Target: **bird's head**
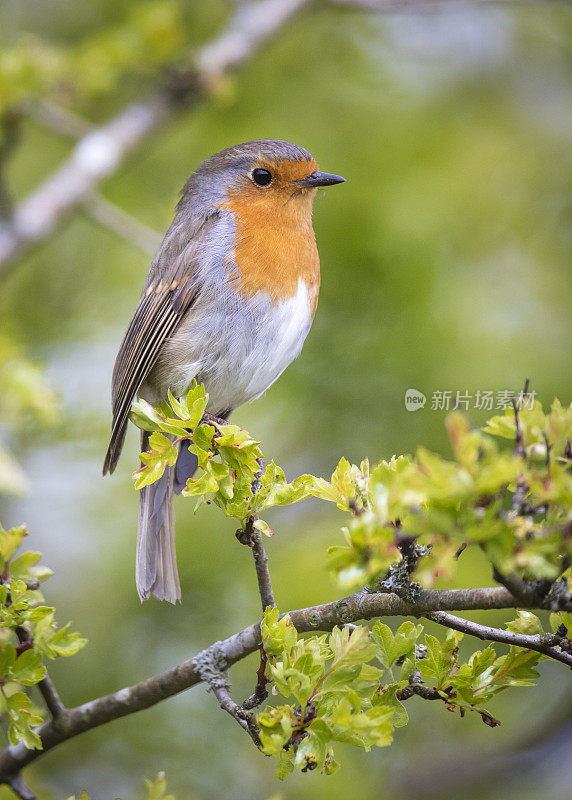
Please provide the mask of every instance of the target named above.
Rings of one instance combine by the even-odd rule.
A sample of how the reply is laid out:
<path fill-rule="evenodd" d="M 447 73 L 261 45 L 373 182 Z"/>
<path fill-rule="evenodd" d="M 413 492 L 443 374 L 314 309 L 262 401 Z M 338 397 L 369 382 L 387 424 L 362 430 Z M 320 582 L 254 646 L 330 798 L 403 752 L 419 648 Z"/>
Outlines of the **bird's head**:
<path fill-rule="evenodd" d="M 281 140 L 257 140 L 236 145 L 220 152 L 203 161 L 187 183 L 183 191 L 183 201 L 188 197 L 200 202 L 202 206 L 218 207 L 224 203 L 234 203 L 242 207 L 249 206 L 263 213 L 283 212 L 286 204 L 290 206 L 289 211 L 296 215 L 311 213 L 312 202 L 317 189 L 346 181 L 341 176 L 319 171 L 317 163 L 309 152 L 301 147 Z"/>

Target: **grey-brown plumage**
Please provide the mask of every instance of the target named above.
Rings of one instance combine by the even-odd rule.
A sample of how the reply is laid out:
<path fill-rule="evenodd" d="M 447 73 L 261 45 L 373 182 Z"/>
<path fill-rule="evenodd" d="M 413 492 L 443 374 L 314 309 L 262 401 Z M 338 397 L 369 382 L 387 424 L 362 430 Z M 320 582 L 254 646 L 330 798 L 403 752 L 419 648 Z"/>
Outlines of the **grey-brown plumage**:
<path fill-rule="evenodd" d="M 144 600 L 153 595 L 159 599 L 174 602 L 181 599 L 180 586 L 176 560 L 174 505 L 173 501 L 175 469 L 168 467 L 159 481 L 140 490 L 136 565 L 136 584 L 140 598 Z M 142 431 L 141 442 L 142 451 L 148 450 L 148 433 Z"/>
<path fill-rule="evenodd" d="M 120 347 L 113 373 L 112 392 L 113 424 L 103 472 L 113 472 L 120 457 L 132 402 L 139 395 L 152 403 L 166 399 L 168 389 L 180 396 L 186 392 L 193 379 L 204 383 L 209 396 L 208 412 L 220 416 L 263 393 L 299 352 L 313 318 L 308 292 L 316 290 L 299 278 L 295 289 L 278 302 L 262 290 L 246 297 L 238 292 L 240 272 L 234 259 L 237 241 L 237 219 L 229 204 L 229 193 L 244 192 L 260 204 L 274 195 L 295 221 L 306 218 L 313 249 L 315 245 L 310 223 L 311 201 L 317 187 L 344 180 L 318 171 L 309 151 L 289 143 L 273 140 L 260 140 L 231 147 L 204 161 L 185 183 L 174 219 L 150 267 L 140 299 Z M 173 497 L 184 485 L 197 466 L 184 448 L 174 468 L 167 468 L 161 480 L 141 490 L 136 567 L 137 587 L 142 600 L 152 595 L 174 602 L 181 597 L 175 557 Z M 272 170 L 279 163 L 298 164 L 295 177 L 281 180 L 280 189 L 257 184 L 255 172 Z M 147 434 L 142 437 L 142 449 L 148 449 Z"/>
<path fill-rule="evenodd" d="M 104 464 L 103 474 L 114 471 L 122 449 L 130 408 L 138 390 L 157 360 L 163 344 L 179 325 L 186 311 L 191 307 L 196 291 L 192 278 L 196 259 L 201 247 L 200 232 L 181 252 L 179 248 L 183 245 L 173 223 L 149 270 L 140 300 L 120 347 L 113 372 L 112 391 L 113 424 L 110 442 Z M 169 236 L 169 232 L 176 236 L 179 246 Z"/>

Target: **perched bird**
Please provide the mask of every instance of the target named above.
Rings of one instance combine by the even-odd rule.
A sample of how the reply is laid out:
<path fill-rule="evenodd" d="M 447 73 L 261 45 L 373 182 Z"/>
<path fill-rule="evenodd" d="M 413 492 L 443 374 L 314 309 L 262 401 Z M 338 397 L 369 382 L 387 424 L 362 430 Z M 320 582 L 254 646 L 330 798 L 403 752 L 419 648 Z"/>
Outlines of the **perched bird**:
<path fill-rule="evenodd" d="M 209 396 L 207 412 L 226 419 L 237 407 L 261 395 L 300 352 L 314 318 L 320 283 L 319 258 L 311 219 L 313 199 L 318 188 L 344 182 L 341 176 L 320 172 L 311 154 L 301 147 L 280 140 L 258 140 L 233 146 L 204 160 L 184 185 L 173 221 L 149 269 L 139 301 L 121 345 L 114 368 L 112 386 L 113 425 L 103 473 L 113 472 L 121 453 L 132 402 L 137 395 L 152 403 L 167 399 L 168 388 L 176 398 L 185 394 L 194 379 L 204 384 Z M 171 602 L 181 599 L 175 552 L 173 495 L 180 492 L 197 467 L 193 456 L 183 444 L 175 467 L 167 469 L 159 482 L 141 489 L 136 562 L 136 586 L 142 601 L 152 595 Z M 148 449 L 148 434 L 142 432 L 142 450 Z"/>

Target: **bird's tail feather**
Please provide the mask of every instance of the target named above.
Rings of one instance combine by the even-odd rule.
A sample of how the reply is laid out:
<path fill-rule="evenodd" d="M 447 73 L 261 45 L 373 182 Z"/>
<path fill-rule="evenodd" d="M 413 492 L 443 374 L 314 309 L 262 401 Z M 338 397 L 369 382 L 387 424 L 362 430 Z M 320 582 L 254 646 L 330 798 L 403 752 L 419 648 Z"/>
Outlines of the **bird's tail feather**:
<path fill-rule="evenodd" d="M 136 583 L 138 593 L 142 601 L 148 599 L 151 595 L 174 604 L 182 598 L 176 560 L 175 533 L 174 493 L 180 493 L 188 477 L 192 476 L 197 466 L 196 457 L 188 451 L 183 442 L 177 463 L 174 467 L 167 466 L 163 475 L 157 482 L 140 490 L 140 497 L 136 568 Z M 148 450 L 148 433 L 142 432 L 142 450 Z"/>
<path fill-rule="evenodd" d="M 144 487 L 140 492 L 140 499 L 136 565 L 136 580 L 137 590 L 141 600 L 147 600 L 152 594 L 159 599 L 175 603 L 180 600 L 181 594 L 176 561 L 172 476 L 173 470 L 168 466 L 161 479 L 154 484 Z"/>

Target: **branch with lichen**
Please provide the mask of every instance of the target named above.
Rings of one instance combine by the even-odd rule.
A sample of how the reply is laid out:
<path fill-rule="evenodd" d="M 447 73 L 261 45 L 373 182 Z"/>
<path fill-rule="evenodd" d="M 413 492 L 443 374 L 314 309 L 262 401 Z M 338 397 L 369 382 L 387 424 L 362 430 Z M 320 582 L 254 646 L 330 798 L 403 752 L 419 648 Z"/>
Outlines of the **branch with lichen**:
<path fill-rule="evenodd" d="M 228 669 L 259 649 L 261 644 L 260 622 L 256 622 L 222 641 L 218 641 L 194 657 L 158 675 L 71 709 L 62 709 L 57 718 L 47 721 L 36 730 L 42 744 L 42 750 L 31 750 L 20 744 L 7 747 L 0 755 L 0 783 L 10 784 L 23 768 L 36 761 L 53 748 L 85 732 L 117 719 L 151 707 L 192 687 L 205 682 L 209 685 L 225 686 L 224 675 Z M 329 631 L 336 627 L 384 616 L 420 616 L 440 610 L 486 610 L 516 608 L 518 602 L 505 588 L 486 588 L 455 590 L 429 590 L 421 592 L 414 605 L 401 599 L 397 595 L 358 592 L 337 601 L 288 612 L 293 624 L 299 632 Z"/>

